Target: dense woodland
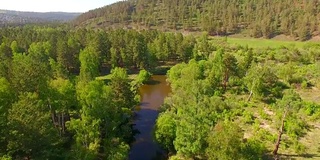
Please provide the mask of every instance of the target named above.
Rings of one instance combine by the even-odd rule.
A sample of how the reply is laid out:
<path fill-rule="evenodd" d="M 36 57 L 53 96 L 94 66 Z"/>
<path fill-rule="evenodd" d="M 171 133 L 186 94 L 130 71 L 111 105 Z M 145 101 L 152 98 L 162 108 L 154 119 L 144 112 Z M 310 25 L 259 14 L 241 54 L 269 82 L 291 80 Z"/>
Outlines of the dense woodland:
<path fill-rule="evenodd" d="M 105 159 L 116 160 L 127 159 L 131 144 L 134 140 L 133 120 L 135 109 L 139 102 L 138 88 L 148 81 L 151 73 L 156 74 L 160 66 L 175 64 L 167 73 L 167 82 L 171 84 L 172 92 L 163 105 L 154 130 L 154 138 L 168 154 L 169 159 L 231 159 L 266 159 L 282 157 L 286 155 L 303 156 L 319 156 L 319 147 L 316 143 L 320 133 L 320 103 L 318 97 L 320 86 L 320 45 L 308 42 L 304 47 L 286 46 L 275 48 L 251 48 L 247 46 L 229 45 L 224 38 L 216 39 L 209 36 L 242 33 L 255 37 L 269 38 L 276 35 L 283 34 L 302 40 L 318 35 L 319 5 L 317 0 L 281 1 L 231 0 L 218 1 L 208 0 L 130 0 L 116 3 L 81 15 L 74 23 L 77 27 L 62 25 L 57 25 L 53 27 L 28 25 L 21 27 L 0 27 L 0 159 Z M 173 31 L 206 31 L 199 36 L 184 35 L 180 32 L 162 32 L 158 30 Z M 138 74 L 133 78 L 128 78 L 131 73 Z M 313 95 L 305 95 L 310 91 Z M 99 78 L 106 75 L 107 79 Z"/>
<path fill-rule="evenodd" d="M 307 144 L 301 140 L 310 133 L 313 140 L 312 133 L 319 123 L 319 112 L 320 106 L 318 100 L 312 101 L 302 99 L 298 92 L 304 89 L 319 87 L 320 70 L 319 55 L 319 45 L 309 45 L 301 49 L 284 47 L 269 49 L 250 49 L 246 47 L 232 47 L 208 41 L 205 35 L 198 39 L 202 47 L 194 51 L 194 58 L 187 63 L 181 63 L 171 68 L 167 74 L 168 80 L 172 88 L 172 94 L 167 98 L 157 122 L 155 130 L 155 139 L 172 155 L 169 159 L 207 159 L 211 160 L 220 159 L 230 160 L 237 159 L 253 160 L 278 158 L 280 154 L 305 155 L 312 145 L 320 146 L 312 142 Z"/>
<path fill-rule="evenodd" d="M 278 141 L 281 152 L 293 151 L 298 154 L 306 153 L 308 147 L 300 141 L 319 120 L 320 103 L 302 100 L 297 92 L 301 89 L 307 89 L 313 87 L 319 88 L 320 68 L 320 45 L 308 44 L 303 48 L 288 47 L 257 49 L 252 49 L 245 46 L 231 46 L 223 40 L 211 40 L 207 33 L 199 37 L 184 36 L 180 33 L 166 33 L 155 31 L 114 30 L 110 31 L 79 29 L 72 29 L 65 27 L 55 27 L 24 26 L 26 27 L 4 28 L 0 29 L 0 119 L 0 145 L 0 156 L 7 159 L 126 159 L 134 134 L 132 119 L 135 107 L 139 102 L 138 89 L 149 77 L 148 72 L 167 62 L 180 63 L 170 69 L 167 75 L 172 88 L 172 94 L 167 98 L 155 128 L 155 138 L 173 159 L 256 159 L 270 157 L 272 151 L 276 157 L 278 150 L 275 146 Z M 133 72 L 141 70 L 136 79 L 129 79 L 127 71 Z M 105 81 L 96 79 L 97 76 L 109 74 L 109 79 Z M 271 128 L 266 128 L 261 124 L 269 124 Z"/>
<path fill-rule="evenodd" d="M 80 15 L 80 13 L 76 13 L 56 12 L 24 12 L 20 11 L 4 10 L 0 9 L 0 27 L 5 26 L 13 26 L 29 24 L 45 24 L 52 23 L 65 22 L 70 21 L 74 19 L 78 16 Z"/>
<path fill-rule="evenodd" d="M 74 21 L 75 25 L 89 27 L 110 28 L 121 27 L 141 29 L 152 29 L 188 31 L 206 31 L 211 35 L 226 35 L 240 33 L 254 37 L 261 37 L 270 38 L 277 35 L 284 34 L 302 40 L 306 40 L 313 36 L 319 35 L 320 6 L 318 0 L 298 0 L 294 1 L 290 0 L 129 0 L 119 2 L 114 4 L 90 11 L 80 16 Z"/>
<path fill-rule="evenodd" d="M 133 111 L 139 101 L 137 90 L 149 76 L 148 72 L 144 70 L 133 80 L 128 78 L 127 71 L 133 71 L 141 69 L 152 69 L 165 61 L 173 60 L 178 61 L 191 59 L 193 49 L 196 41 L 193 37 L 184 37 L 180 34 L 164 33 L 149 31 L 142 32 L 118 30 L 107 32 L 82 29 L 78 30 L 73 30 L 65 28 L 54 28 L 34 26 L 7 28 L 0 29 L 1 40 L 0 51 L 0 113 L 1 123 L 0 142 L 1 146 L 0 151 L 1 156 L 16 159 L 121 159 L 126 159 L 129 149 L 129 145 L 133 140 L 134 132 L 132 128 Z M 97 76 L 108 74 L 110 78 L 106 81 L 96 80 Z"/>

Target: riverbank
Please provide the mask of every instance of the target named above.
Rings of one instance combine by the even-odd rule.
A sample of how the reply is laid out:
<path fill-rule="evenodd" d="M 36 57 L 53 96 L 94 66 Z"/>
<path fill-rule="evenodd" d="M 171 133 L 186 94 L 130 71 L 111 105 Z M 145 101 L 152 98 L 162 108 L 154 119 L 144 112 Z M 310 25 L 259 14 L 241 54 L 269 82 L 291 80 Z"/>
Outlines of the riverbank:
<path fill-rule="evenodd" d="M 136 115 L 134 121 L 134 129 L 139 131 L 140 133 L 134 136 L 136 141 L 131 144 L 131 148 L 129 156 L 129 160 L 150 160 L 154 159 L 156 160 L 165 159 L 164 152 L 160 147 L 154 140 L 153 130 L 155 125 L 155 123 L 159 113 L 159 109 L 163 103 L 165 99 L 171 91 L 169 84 L 167 84 L 166 80 L 166 76 L 162 75 L 153 75 L 150 80 L 157 83 L 149 83 L 144 85 L 140 87 L 139 92 L 141 97 L 140 110 L 136 111 Z"/>
<path fill-rule="evenodd" d="M 169 62 L 161 62 L 161 65 L 158 66 L 147 70 L 149 72 L 153 75 L 166 75 L 167 71 L 171 69 L 170 68 L 179 63 L 180 62 L 176 62 L 173 61 Z M 138 74 L 140 70 L 138 69 L 127 70 L 129 77 L 129 79 L 135 79 Z M 95 78 L 98 80 L 102 80 L 106 81 L 110 80 L 111 76 L 110 71 L 104 73 L 103 74 L 103 75 Z"/>

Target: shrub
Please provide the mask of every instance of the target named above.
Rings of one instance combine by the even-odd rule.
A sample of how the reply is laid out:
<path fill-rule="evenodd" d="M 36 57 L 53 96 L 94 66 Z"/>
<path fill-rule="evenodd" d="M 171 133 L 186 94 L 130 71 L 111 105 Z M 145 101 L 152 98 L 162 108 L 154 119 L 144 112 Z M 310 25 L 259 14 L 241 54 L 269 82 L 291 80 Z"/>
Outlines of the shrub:
<path fill-rule="evenodd" d="M 252 113 L 248 111 L 244 111 L 242 117 L 244 118 L 244 122 L 248 124 L 250 124 L 254 123 L 254 120 L 255 118 Z"/>
<path fill-rule="evenodd" d="M 308 124 L 306 122 L 295 116 L 291 116 L 286 119 L 285 128 L 285 130 L 288 135 L 293 138 L 297 138 L 300 137 L 305 134 L 306 129 L 308 128 Z"/>
<path fill-rule="evenodd" d="M 320 111 L 320 105 L 317 104 L 313 102 L 305 102 L 304 107 L 305 113 L 309 116 L 311 116 L 315 114 Z"/>
<path fill-rule="evenodd" d="M 301 84 L 301 88 L 306 89 L 307 89 L 308 85 L 308 82 L 304 80 Z"/>
<path fill-rule="evenodd" d="M 261 108 L 259 111 L 259 113 L 261 117 L 262 118 L 266 120 L 270 119 L 269 118 L 268 114 L 266 114 L 264 110 Z"/>
<path fill-rule="evenodd" d="M 301 155 L 305 153 L 306 151 L 306 146 L 305 146 L 297 141 L 294 141 L 293 146 L 293 148 L 297 154 Z"/>
<path fill-rule="evenodd" d="M 256 140 L 250 139 L 245 143 L 243 144 L 242 149 L 242 154 L 243 154 L 245 158 L 243 159 L 250 160 L 259 160 L 263 159 L 263 156 L 266 151 L 267 151 L 266 147 L 263 142 L 258 141 Z"/>

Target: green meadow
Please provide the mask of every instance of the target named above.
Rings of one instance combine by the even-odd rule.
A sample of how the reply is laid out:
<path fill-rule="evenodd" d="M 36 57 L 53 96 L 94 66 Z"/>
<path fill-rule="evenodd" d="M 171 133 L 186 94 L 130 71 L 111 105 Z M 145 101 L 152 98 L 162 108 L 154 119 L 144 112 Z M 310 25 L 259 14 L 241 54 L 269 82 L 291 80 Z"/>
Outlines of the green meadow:
<path fill-rule="evenodd" d="M 315 43 L 317 42 L 304 41 L 306 42 L 298 41 L 288 41 L 282 40 L 266 39 L 248 38 L 242 38 L 224 37 L 215 37 L 211 39 L 214 40 L 222 40 L 228 43 L 228 44 L 235 45 L 247 46 L 251 48 L 277 48 L 285 46 L 286 47 L 292 47 L 301 48 L 307 44 L 311 43 Z"/>

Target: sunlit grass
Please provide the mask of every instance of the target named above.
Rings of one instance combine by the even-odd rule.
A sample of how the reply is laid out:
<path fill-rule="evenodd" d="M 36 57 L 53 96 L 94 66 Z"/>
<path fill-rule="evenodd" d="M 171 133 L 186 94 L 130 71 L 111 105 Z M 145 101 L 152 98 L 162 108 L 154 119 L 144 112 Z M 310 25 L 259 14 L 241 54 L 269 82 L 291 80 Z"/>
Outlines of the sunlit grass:
<path fill-rule="evenodd" d="M 227 42 L 228 44 L 235 45 L 247 46 L 251 48 L 278 48 L 283 46 L 288 47 L 292 47 L 301 48 L 305 45 L 309 43 L 316 43 L 314 42 L 308 42 L 294 41 L 290 41 L 266 39 L 248 38 L 242 38 L 224 37 L 214 37 L 211 39 L 216 40 L 222 40 Z"/>
<path fill-rule="evenodd" d="M 109 75 L 105 75 L 96 77 L 96 80 L 110 80 L 111 78 L 111 74 L 107 74 Z M 128 75 L 130 80 L 131 78 L 132 80 L 136 78 L 137 76 L 137 74 L 132 74 Z"/>

